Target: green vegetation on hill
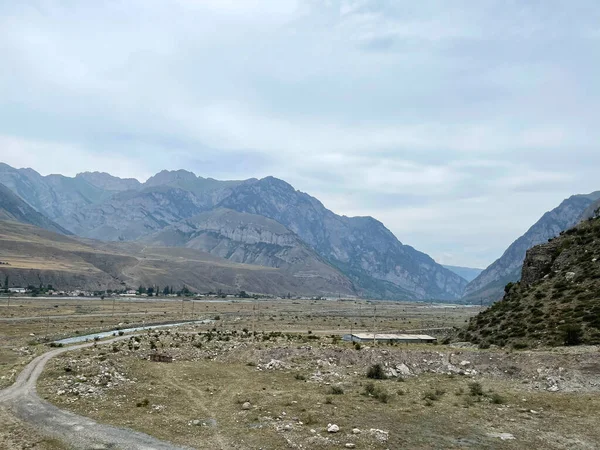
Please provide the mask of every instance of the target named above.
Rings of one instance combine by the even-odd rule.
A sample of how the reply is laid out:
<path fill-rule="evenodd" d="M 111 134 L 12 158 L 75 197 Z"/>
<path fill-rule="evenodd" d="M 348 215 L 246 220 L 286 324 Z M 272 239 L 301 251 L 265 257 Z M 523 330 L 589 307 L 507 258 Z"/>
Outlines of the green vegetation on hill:
<path fill-rule="evenodd" d="M 465 339 L 484 347 L 494 344 L 502 346 L 509 345 L 517 348 L 544 345 L 600 344 L 600 218 L 596 217 L 585 221 L 545 244 L 537 246 L 528 251 L 525 261 L 521 281 L 514 284 L 510 283 L 506 286 L 504 298 L 471 320 L 463 335 Z"/>

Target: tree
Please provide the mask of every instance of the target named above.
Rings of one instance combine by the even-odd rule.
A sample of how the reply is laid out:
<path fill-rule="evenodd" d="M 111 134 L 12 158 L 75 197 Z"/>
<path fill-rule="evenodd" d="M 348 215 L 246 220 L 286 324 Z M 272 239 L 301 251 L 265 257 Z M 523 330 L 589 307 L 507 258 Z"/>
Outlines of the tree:
<path fill-rule="evenodd" d="M 153 287 L 149 287 L 147 290 L 147 292 L 148 296 L 152 297 L 154 293 L 154 289 Z"/>
<path fill-rule="evenodd" d="M 166 286 L 163 290 L 163 295 L 167 296 L 168 295 L 171 293 L 169 286 Z"/>
<path fill-rule="evenodd" d="M 146 293 L 146 288 L 142 285 L 140 285 L 137 292 L 140 295 Z"/>
<path fill-rule="evenodd" d="M 8 292 L 9 288 L 9 277 L 10 276 L 6 275 L 4 283 L 4 291 L 7 292 Z"/>

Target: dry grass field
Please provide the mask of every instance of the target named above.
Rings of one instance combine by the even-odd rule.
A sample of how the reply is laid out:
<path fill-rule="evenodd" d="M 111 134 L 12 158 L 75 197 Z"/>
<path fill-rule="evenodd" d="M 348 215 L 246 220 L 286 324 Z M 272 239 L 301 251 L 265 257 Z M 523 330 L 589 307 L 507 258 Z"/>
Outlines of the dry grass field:
<path fill-rule="evenodd" d="M 506 448 L 598 448 L 600 432 L 594 425 L 600 413 L 600 371 L 597 347 L 522 352 L 432 345 L 362 345 L 360 349 L 337 338 L 347 331 L 379 331 L 434 329 L 427 333 L 443 337 L 448 331 L 443 328 L 461 325 L 479 309 L 425 304 L 341 301 L 228 301 L 222 302 L 138 299 L 115 301 L 107 299 L 12 299 L 10 308 L 2 307 L 1 338 L 0 369 L 6 385 L 24 363 L 47 348 L 38 341 L 138 324 L 195 319 L 217 319 L 211 324 L 147 331 L 118 343 L 66 353 L 50 361 L 38 384 L 38 393 L 56 405 L 102 422 L 135 429 L 178 444 L 202 449 L 357 448 Z M 17 436 L 28 436 L 25 425 L 13 421 L 11 431 L 0 431 L 1 442 L 10 443 Z M 60 443 L 39 437 L 29 441 L 36 449 L 60 449 Z M 368 369 L 379 363 L 389 377 L 382 380 L 367 378 Z M 155 351 L 175 358 L 173 364 L 148 361 Z M 339 433 L 327 433 L 328 424 L 339 425 Z"/>

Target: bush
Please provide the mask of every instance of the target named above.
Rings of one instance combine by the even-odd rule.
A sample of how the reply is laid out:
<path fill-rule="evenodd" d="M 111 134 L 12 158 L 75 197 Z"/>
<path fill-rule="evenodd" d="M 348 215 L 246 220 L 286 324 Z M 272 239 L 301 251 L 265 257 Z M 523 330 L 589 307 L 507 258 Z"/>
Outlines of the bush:
<path fill-rule="evenodd" d="M 366 384 L 364 390 L 363 395 L 373 397 L 377 399 L 383 403 L 388 403 L 390 397 L 388 392 L 383 388 L 371 382 Z"/>
<path fill-rule="evenodd" d="M 470 395 L 473 396 L 481 396 L 484 394 L 482 385 L 478 382 L 471 382 L 470 384 L 469 382 L 469 387 Z"/>
<path fill-rule="evenodd" d="M 581 344 L 582 336 L 582 330 L 580 325 L 576 324 L 570 324 L 563 327 L 562 332 L 563 332 L 564 344 L 568 346 L 572 346 Z"/>
<path fill-rule="evenodd" d="M 384 370 L 381 364 L 375 364 L 368 369 L 367 374 L 367 378 L 381 380 L 386 379 L 386 374 L 385 376 Z"/>
<path fill-rule="evenodd" d="M 342 387 L 338 386 L 331 386 L 331 387 L 329 390 L 329 394 L 334 395 L 343 395 L 344 393 L 344 391 Z"/>
<path fill-rule="evenodd" d="M 491 402 L 494 404 L 503 404 L 505 403 L 505 399 L 499 394 L 495 393 L 493 393 L 490 397 Z"/>
<path fill-rule="evenodd" d="M 435 391 L 426 392 L 423 398 L 424 400 L 435 401 L 439 400 L 445 393 L 445 391 L 440 389 L 436 389 Z"/>
<path fill-rule="evenodd" d="M 136 403 L 136 407 L 147 407 L 149 404 L 150 403 L 148 399 L 146 398 Z"/>

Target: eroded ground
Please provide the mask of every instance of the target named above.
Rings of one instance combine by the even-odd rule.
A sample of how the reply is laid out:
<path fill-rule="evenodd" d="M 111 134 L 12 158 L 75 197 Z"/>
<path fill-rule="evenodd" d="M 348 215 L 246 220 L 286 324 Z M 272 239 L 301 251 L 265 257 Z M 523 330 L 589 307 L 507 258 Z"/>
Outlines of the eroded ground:
<path fill-rule="evenodd" d="M 595 425 L 600 412 L 600 375 L 597 370 L 598 348 L 582 348 L 575 352 L 501 352 L 439 346 L 364 346 L 359 350 L 334 338 L 309 334 L 250 333 L 219 329 L 207 332 L 154 331 L 105 348 L 101 346 L 66 355 L 51 361 L 39 385 L 40 394 L 59 406 L 106 423 L 130 427 L 175 443 L 196 448 L 397 448 L 598 448 L 600 432 Z M 381 364 L 388 379 L 370 381 L 365 374 L 373 364 Z M 154 351 L 174 357 L 174 363 L 154 363 L 147 359 Z M 333 434 L 327 431 L 329 424 L 337 425 L 341 431 Z"/>

